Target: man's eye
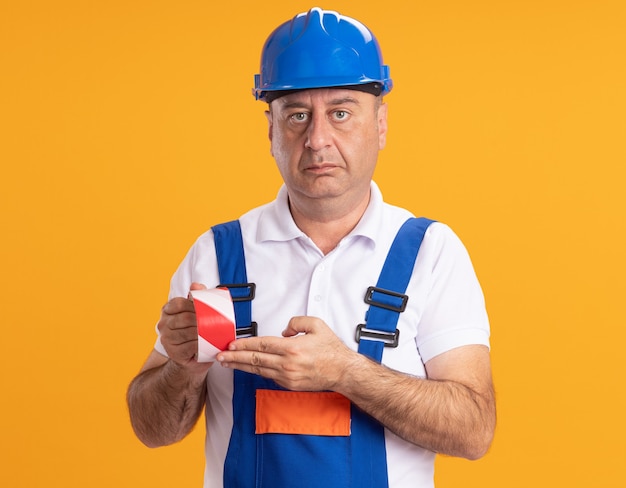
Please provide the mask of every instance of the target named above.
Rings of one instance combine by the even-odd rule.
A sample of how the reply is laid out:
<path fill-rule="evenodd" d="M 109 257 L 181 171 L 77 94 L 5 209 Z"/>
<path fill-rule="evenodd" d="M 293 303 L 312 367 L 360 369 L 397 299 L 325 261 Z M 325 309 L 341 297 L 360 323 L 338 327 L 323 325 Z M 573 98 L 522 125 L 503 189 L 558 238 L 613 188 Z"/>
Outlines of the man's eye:
<path fill-rule="evenodd" d="M 291 117 L 294 121 L 299 122 L 306 121 L 308 118 L 308 114 L 302 112 L 300 113 L 296 113 L 291 116 Z"/>
<path fill-rule="evenodd" d="M 339 110 L 335 112 L 334 111 L 334 115 L 335 119 L 340 120 L 345 120 L 349 115 L 347 111 Z"/>

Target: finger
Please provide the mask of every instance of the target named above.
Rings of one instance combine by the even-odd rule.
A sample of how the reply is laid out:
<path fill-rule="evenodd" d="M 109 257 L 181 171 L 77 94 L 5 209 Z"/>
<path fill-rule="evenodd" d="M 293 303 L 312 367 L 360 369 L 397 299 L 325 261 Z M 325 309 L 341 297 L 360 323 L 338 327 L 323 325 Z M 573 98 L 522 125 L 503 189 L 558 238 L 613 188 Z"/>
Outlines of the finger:
<path fill-rule="evenodd" d="M 256 337 L 236 340 L 230 343 L 228 349 L 218 354 L 217 360 L 223 363 L 239 365 L 249 365 L 253 367 L 260 367 L 272 369 L 279 369 L 281 359 L 288 355 L 291 348 L 291 341 L 287 341 L 283 338 L 271 337 Z"/>
<path fill-rule="evenodd" d="M 280 356 L 253 351 L 225 351 L 217 355 L 217 361 L 225 367 L 232 369 L 236 369 L 270 378 L 276 378 L 283 369 L 281 366 Z"/>
<path fill-rule="evenodd" d="M 157 326 L 162 332 L 166 330 L 191 329 L 197 329 L 197 325 L 195 312 L 191 311 L 183 311 L 173 314 L 169 314 L 165 312 L 162 315 Z"/>
<path fill-rule="evenodd" d="M 228 347 L 229 351 L 248 351 L 279 355 L 283 355 L 288 344 L 282 338 L 267 336 L 261 337 L 253 337 L 235 340 L 230 343 Z"/>
<path fill-rule="evenodd" d="M 286 328 L 281 334 L 285 337 L 292 337 L 302 333 L 307 334 L 313 332 L 318 328 L 320 320 L 316 317 L 304 316 L 297 316 L 291 318 Z"/>
<path fill-rule="evenodd" d="M 194 312 L 195 310 L 193 304 L 193 302 L 185 298 L 180 297 L 176 297 L 168 301 L 162 308 L 162 312 L 168 315 L 173 315 L 186 312 Z"/>
<path fill-rule="evenodd" d="M 209 289 L 204 284 L 193 282 L 190 287 L 190 290 L 204 290 Z"/>
<path fill-rule="evenodd" d="M 197 331 L 196 327 L 189 327 L 173 328 L 169 328 L 162 331 L 162 341 L 164 340 L 174 345 L 180 345 L 190 343 L 197 343 L 198 339 Z"/>
<path fill-rule="evenodd" d="M 298 391 L 307 390 L 315 390 L 319 388 L 309 380 L 308 371 L 286 362 L 284 357 L 252 351 L 237 351 L 233 353 L 224 352 L 219 354 L 217 359 L 223 367 L 230 369 L 234 369 L 261 376 L 273 380 L 281 386 L 290 390 Z M 234 358 L 232 361 L 224 361 L 225 357 Z M 227 354 L 233 354 L 233 357 Z"/>

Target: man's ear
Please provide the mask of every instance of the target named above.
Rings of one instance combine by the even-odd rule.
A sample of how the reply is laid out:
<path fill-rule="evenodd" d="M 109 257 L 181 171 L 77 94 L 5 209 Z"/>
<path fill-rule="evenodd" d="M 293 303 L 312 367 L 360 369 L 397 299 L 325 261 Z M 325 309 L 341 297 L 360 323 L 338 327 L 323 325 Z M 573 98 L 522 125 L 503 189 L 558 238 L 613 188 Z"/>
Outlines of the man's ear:
<path fill-rule="evenodd" d="M 379 147 L 380 151 L 385 147 L 386 143 L 386 138 L 388 127 L 387 123 L 387 119 L 388 107 L 386 103 L 381 103 L 378 109 L 377 119 L 378 125 Z"/>
<path fill-rule="evenodd" d="M 264 112 L 268 121 L 268 137 L 270 141 L 270 154 L 273 156 L 272 142 L 273 138 L 273 120 L 271 110 L 268 110 Z"/>
<path fill-rule="evenodd" d="M 270 110 L 266 110 L 268 111 L 265 111 L 265 115 L 268 121 L 268 136 L 270 141 L 272 141 L 273 133 L 273 128 L 272 115 Z"/>

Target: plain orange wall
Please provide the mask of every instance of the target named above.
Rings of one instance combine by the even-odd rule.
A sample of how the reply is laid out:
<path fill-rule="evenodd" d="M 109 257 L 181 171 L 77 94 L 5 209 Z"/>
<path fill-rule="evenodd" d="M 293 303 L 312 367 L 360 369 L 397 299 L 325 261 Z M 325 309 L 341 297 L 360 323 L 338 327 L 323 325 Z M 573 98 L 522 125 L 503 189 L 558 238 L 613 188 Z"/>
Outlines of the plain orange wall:
<path fill-rule="evenodd" d="M 0 357 L 0 487 L 137 487 L 201 486 L 203 428 L 176 446 L 149 451 L 134 438 L 126 415 L 125 389 L 153 345 L 155 324 L 167 295 L 170 276 L 195 238 L 212 224 L 239 216 L 244 210 L 273 198 L 280 182 L 269 153 L 263 107 L 249 95 L 263 40 L 277 24 L 314 5 L 300 0 L 257 2 L 71 0 L 17 2 L 5 0 L 0 5 L 0 214 L 2 353 Z M 322 6 L 360 18 L 377 33 L 396 85 L 390 96 L 390 135 L 375 176 L 388 201 L 451 224 L 467 245 L 485 291 L 492 324 L 493 368 L 498 393 L 499 423 L 491 453 L 477 463 L 443 458 L 437 461 L 438 487 L 625 487 L 626 442 L 623 346 L 626 338 L 625 287 L 626 46 L 624 1 L 477 0 L 355 2 L 340 0 Z"/>

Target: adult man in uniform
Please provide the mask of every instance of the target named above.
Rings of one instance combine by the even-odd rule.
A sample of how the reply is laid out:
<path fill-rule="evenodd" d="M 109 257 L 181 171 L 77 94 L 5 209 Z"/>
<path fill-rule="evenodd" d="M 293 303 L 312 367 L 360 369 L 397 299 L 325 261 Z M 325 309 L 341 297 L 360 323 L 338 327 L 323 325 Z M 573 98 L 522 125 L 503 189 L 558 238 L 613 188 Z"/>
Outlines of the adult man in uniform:
<path fill-rule="evenodd" d="M 197 362 L 197 328 L 193 302 L 187 299 L 189 290 L 215 287 L 224 282 L 216 257 L 217 227 L 199 238 L 173 277 L 168 304 L 163 307 L 156 346 L 127 392 L 131 418 L 137 436 L 148 446 L 160 446 L 179 441 L 191 431 L 205 406 L 207 431 L 205 487 L 257 486 L 272 487 L 432 487 L 435 452 L 477 460 L 489 449 L 495 425 L 495 406 L 489 359 L 489 327 L 482 293 L 464 246 L 446 225 L 434 222 L 426 227 L 415 263 L 406 263 L 410 279 L 398 295 L 406 297 L 405 309 L 397 313 L 397 334 L 359 337 L 354 329 L 373 313 L 363 297 L 378 280 L 397 233 L 411 215 L 408 211 L 386 204 L 372 178 L 379 150 L 386 146 L 387 106 L 381 98 L 393 87 L 375 36 L 361 23 L 336 13 L 315 8 L 276 28 L 263 47 L 260 75 L 255 78 L 255 96 L 270 105 L 267 114 L 271 151 L 284 181 L 275 201 L 251 211 L 239 218 L 247 275 L 257 288 L 250 306 L 258 336 L 234 340 L 217 358 L 218 364 Z M 359 351 L 361 344 L 379 341 L 396 347 L 383 347 L 379 360 Z"/>

